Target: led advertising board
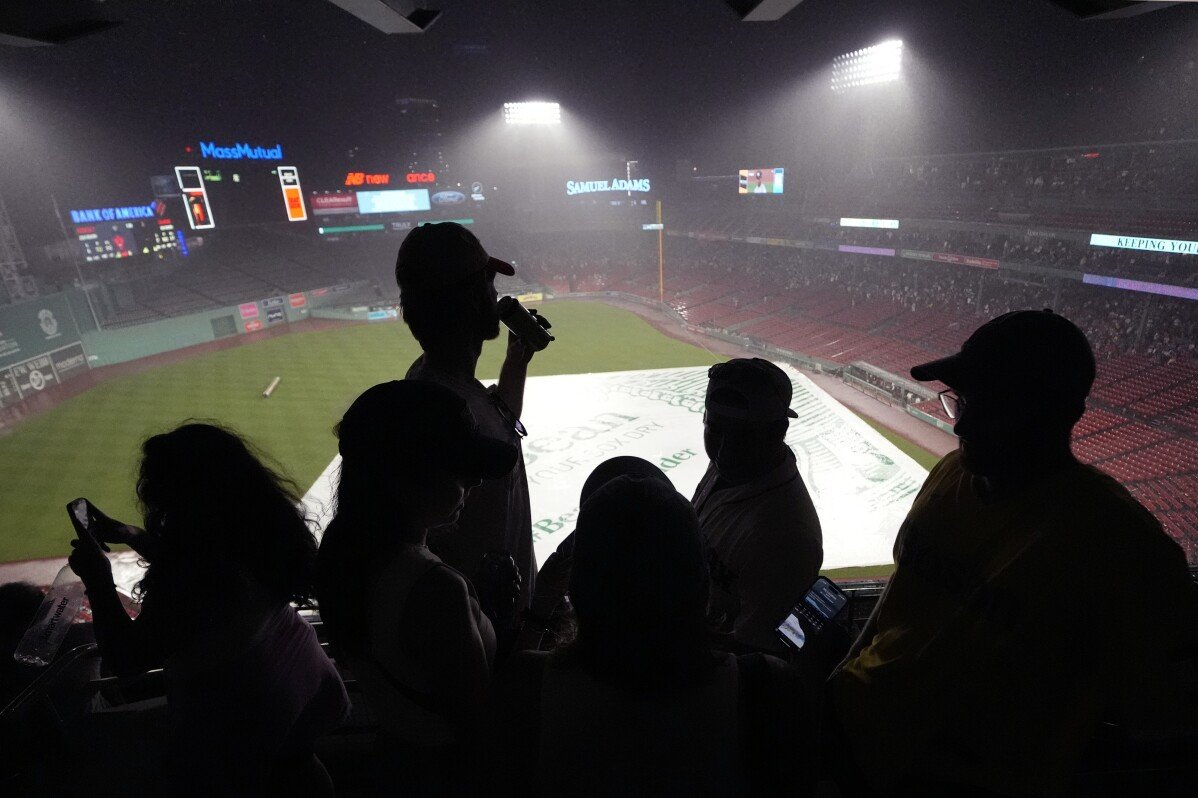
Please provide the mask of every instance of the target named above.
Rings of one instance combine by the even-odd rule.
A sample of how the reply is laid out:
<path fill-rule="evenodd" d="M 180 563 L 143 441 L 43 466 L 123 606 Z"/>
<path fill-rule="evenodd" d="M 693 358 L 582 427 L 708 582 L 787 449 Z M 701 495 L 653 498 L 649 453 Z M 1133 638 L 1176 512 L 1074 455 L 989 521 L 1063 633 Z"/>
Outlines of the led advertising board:
<path fill-rule="evenodd" d="M 319 216 L 323 215 L 354 214 L 358 213 L 358 204 L 355 192 L 320 193 L 313 193 L 310 198 L 313 214 Z"/>
<path fill-rule="evenodd" d="M 208 199 L 207 190 L 199 167 L 189 166 L 176 166 L 175 170 L 177 183 L 182 193 L 186 210 L 191 228 L 197 230 L 214 228 L 215 225 Z"/>
<path fill-rule="evenodd" d="M 1091 234 L 1090 246 L 1097 246 L 1158 252 L 1164 254 L 1198 254 L 1198 241 L 1159 239 L 1143 237 L 1106 234 Z"/>
<path fill-rule="evenodd" d="M 1120 278 L 1104 275 L 1084 274 L 1083 282 L 1088 284 L 1147 293 L 1191 300 L 1198 300 L 1198 288 L 1157 283 L 1124 278 Z"/>
<path fill-rule="evenodd" d="M 356 193 L 358 212 L 363 215 L 389 213 L 403 213 L 419 211 L 428 211 L 431 207 L 428 189 L 401 189 L 403 190 L 361 191 Z"/>
<path fill-rule="evenodd" d="M 784 167 L 773 168 L 744 169 L 739 170 L 738 181 L 738 194 L 784 194 Z"/>
<path fill-rule="evenodd" d="M 284 199 L 287 216 L 289 221 L 293 222 L 307 220 L 307 215 L 301 190 L 297 167 L 292 166 L 278 166 L 277 171 Z"/>
<path fill-rule="evenodd" d="M 897 229 L 901 226 L 899 220 L 891 219 L 877 219 L 863 218 L 841 217 L 839 226 L 844 227 L 873 228 L 880 229 Z"/>

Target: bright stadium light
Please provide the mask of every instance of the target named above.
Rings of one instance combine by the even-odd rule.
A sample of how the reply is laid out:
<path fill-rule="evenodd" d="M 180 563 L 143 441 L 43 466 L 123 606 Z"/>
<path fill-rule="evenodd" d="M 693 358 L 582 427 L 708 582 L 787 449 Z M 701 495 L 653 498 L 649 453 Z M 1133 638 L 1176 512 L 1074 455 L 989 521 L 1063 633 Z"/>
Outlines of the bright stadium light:
<path fill-rule="evenodd" d="M 506 124 L 517 125 L 556 125 L 561 123 L 561 116 L 560 105 L 555 102 L 515 102 L 504 104 L 504 120 Z"/>
<path fill-rule="evenodd" d="M 831 86 L 834 91 L 839 92 L 859 87 L 890 82 L 896 80 L 901 76 L 903 47 L 902 40 L 892 40 L 833 58 Z"/>

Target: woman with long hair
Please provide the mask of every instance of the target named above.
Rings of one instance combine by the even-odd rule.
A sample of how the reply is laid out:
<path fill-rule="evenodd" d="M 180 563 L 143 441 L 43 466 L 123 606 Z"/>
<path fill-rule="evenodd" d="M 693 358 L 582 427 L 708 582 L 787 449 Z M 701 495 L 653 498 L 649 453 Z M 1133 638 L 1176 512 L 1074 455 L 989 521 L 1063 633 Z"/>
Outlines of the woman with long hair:
<path fill-rule="evenodd" d="M 143 604 L 136 620 L 127 615 L 115 593 L 109 560 L 92 541 L 74 540 L 70 564 L 83 580 L 93 611 L 96 636 L 106 668 L 121 676 L 156 667 L 165 668 L 170 726 L 167 791 L 174 793 L 204 793 L 219 788 L 242 794 L 273 794 L 292 781 L 305 784 L 301 794 L 326 794 L 332 786 L 312 751 L 316 737 L 341 722 L 349 710 L 344 686 L 309 625 L 291 604 L 305 602 L 312 594 L 317 544 L 300 507 L 296 484 L 267 466 L 240 436 L 212 423 L 189 423 L 144 441 L 137 490 L 146 528 L 115 525 L 100 537 L 109 542 L 128 542 L 150 563 L 137 589 Z"/>
<path fill-rule="evenodd" d="M 582 503 L 575 532 L 568 595 L 574 611 L 574 633 L 553 652 L 523 652 L 512 657 L 497 685 L 493 718 L 508 732 L 492 763 L 500 788 L 542 795 L 632 796 L 739 795 L 783 789 L 796 794 L 814 770 L 787 782 L 779 776 L 795 758 L 795 731 L 800 721 L 815 719 L 799 684 L 783 662 L 758 654 L 739 657 L 713 651 L 706 618 L 709 577 L 695 511 L 662 475 L 621 465 L 630 472 L 611 476 Z M 530 790 L 527 774 L 537 774 Z"/>
<path fill-rule="evenodd" d="M 449 529 L 459 516 L 469 491 L 483 479 L 500 479 L 516 464 L 516 447 L 481 434 L 465 402 L 446 387 L 420 379 L 374 385 L 355 400 L 337 427 L 341 459 L 335 515 L 322 540 L 319 557 L 318 599 L 336 658 L 351 669 L 380 725 L 378 757 L 380 788 L 414 794 L 451 794 L 464 788 L 470 760 L 466 750 L 480 723 L 496 649 L 494 626 L 482 610 L 474 587 L 462 574 L 442 562 L 427 546 L 429 529 Z"/>

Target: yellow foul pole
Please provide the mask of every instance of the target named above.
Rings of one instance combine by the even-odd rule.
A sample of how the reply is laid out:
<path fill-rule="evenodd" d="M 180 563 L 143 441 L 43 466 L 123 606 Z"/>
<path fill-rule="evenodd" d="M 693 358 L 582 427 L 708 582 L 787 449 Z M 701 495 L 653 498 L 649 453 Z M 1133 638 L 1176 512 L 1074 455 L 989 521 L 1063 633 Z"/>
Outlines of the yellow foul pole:
<path fill-rule="evenodd" d="M 664 303 L 664 277 L 663 254 L 663 241 L 664 231 L 662 227 L 662 209 L 661 202 L 659 199 L 656 203 L 656 222 L 658 226 L 659 281 L 659 302 Z"/>

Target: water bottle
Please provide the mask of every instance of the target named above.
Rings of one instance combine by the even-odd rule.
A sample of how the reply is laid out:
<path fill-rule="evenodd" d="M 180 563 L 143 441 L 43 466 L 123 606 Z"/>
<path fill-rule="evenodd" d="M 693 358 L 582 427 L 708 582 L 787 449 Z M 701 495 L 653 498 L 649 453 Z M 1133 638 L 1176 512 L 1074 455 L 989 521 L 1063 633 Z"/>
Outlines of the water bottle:
<path fill-rule="evenodd" d="M 85 590 L 83 583 L 68 564 L 60 570 L 44 599 L 32 623 L 25 633 L 14 654 L 14 659 L 24 664 L 39 667 L 47 666 L 55 657 L 69 628 L 82 606 Z"/>
<path fill-rule="evenodd" d="M 533 315 L 519 303 L 518 299 L 508 296 L 504 296 L 498 300 L 498 309 L 500 320 L 518 337 L 522 339 L 536 351 L 540 351 L 547 347 L 549 343 L 556 339 L 547 331 L 550 326 L 548 320 L 543 317 Z"/>

